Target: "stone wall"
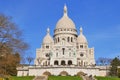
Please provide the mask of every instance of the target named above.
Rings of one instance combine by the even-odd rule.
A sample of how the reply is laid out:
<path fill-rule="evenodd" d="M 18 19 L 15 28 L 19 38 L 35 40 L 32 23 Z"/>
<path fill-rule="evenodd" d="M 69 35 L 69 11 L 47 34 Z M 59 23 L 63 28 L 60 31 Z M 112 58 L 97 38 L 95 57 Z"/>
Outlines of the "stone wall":
<path fill-rule="evenodd" d="M 109 71 L 106 70 L 105 66 L 101 66 L 97 67 L 99 66 L 93 67 L 71 67 L 73 66 L 69 67 L 62 66 L 60 67 L 50 67 L 52 66 L 48 67 L 42 66 L 43 67 L 39 66 L 28 66 L 27 68 L 25 67 L 21 67 L 17 68 L 18 71 L 17 76 L 28 76 L 26 75 L 31 76 L 39 76 L 43 75 L 44 72 L 50 72 L 52 76 L 53 75 L 57 75 L 55 76 L 60 75 L 61 72 L 64 71 L 68 73 L 68 75 L 74 76 L 75 75 L 79 72 L 83 72 L 88 75 L 97 76 L 106 76 L 106 75 Z"/>

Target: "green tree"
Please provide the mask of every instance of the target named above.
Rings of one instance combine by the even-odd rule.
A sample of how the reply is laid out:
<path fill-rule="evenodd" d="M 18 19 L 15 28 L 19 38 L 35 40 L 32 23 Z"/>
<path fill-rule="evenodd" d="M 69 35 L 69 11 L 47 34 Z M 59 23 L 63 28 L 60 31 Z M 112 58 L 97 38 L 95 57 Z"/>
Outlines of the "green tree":
<path fill-rule="evenodd" d="M 120 68 L 118 68 L 118 76 L 120 79 Z"/>
<path fill-rule="evenodd" d="M 120 67 L 120 62 L 119 58 L 115 57 L 111 62 L 110 75 L 113 76 L 118 76 L 117 72 L 118 68 L 119 65 Z"/>
<path fill-rule="evenodd" d="M 21 29 L 20 31 L 18 27 L 13 21 L 12 23 L 12 18 L 4 15 L 5 14 L 0 14 L 0 74 L 7 75 L 15 75 L 16 73 L 16 67 L 20 62 L 20 56 L 23 52 L 24 54 L 24 51 L 28 49 L 28 47 L 27 43 L 23 41 L 22 36 L 22 34 Z"/>

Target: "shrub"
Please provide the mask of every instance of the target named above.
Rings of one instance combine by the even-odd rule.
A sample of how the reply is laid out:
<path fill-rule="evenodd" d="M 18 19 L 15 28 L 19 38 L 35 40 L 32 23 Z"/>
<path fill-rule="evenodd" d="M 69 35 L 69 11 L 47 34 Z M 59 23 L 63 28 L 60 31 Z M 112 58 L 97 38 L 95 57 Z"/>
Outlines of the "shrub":
<path fill-rule="evenodd" d="M 120 68 L 118 68 L 118 76 L 120 79 Z"/>

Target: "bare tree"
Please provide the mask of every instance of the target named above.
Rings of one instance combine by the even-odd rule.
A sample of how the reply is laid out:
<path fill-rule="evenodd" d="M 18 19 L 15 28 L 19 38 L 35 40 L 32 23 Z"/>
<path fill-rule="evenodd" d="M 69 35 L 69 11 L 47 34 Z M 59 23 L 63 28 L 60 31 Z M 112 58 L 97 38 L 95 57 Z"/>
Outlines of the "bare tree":
<path fill-rule="evenodd" d="M 16 24 L 12 22 L 11 17 L 8 17 L 2 14 L 0 14 L 0 54 L 4 53 L 5 51 L 6 50 L 6 52 L 10 52 L 14 53 L 18 52 L 21 53 L 27 49 L 28 47 L 28 45 L 23 41 L 21 35 L 22 37 L 22 33 L 18 28 Z M 5 49 L 6 47 L 8 49 L 9 47 L 9 51 Z"/>
<path fill-rule="evenodd" d="M 99 59 L 95 62 L 97 62 L 97 65 L 110 65 L 110 63 L 112 60 L 112 58 L 109 58 L 102 57 L 98 58 Z"/>
<path fill-rule="evenodd" d="M 30 66 L 30 63 L 35 59 L 33 57 L 29 56 L 27 57 L 26 58 Z"/>
<path fill-rule="evenodd" d="M 19 30 L 17 25 L 13 22 L 12 23 L 12 18 L 4 15 L 2 14 L 0 14 L 0 74 L 5 74 L 5 73 L 9 75 L 15 75 L 16 73 L 16 67 L 20 62 L 20 54 L 23 53 L 24 53 L 24 51 L 28 49 L 28 47 L 27 43 L 23 41 L 22 37 L 22 33 L 21 30 Z M 12 72 L 13 71 L 15 72 Z"/>
<path fill-rule="evenodd" d="M 45 58 L 39 57 L 38 59 L 37 57 L 38 65 L 41 65 L 42 61 L 46 59 Z"/>

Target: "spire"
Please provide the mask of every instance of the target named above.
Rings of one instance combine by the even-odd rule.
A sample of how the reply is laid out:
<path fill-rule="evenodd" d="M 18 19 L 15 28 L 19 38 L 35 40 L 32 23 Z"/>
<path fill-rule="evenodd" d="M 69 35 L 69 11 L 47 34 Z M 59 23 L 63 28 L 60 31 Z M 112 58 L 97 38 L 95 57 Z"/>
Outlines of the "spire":
<path fill-rule="evenodd" d="M 47 34 L 49 34 L 50 33 L 50 29 L 48 27 L 47 29 Z"/>
<path fill-rule="evenodd" d="M 83 30 L 82 31 L 82 27 L 80 27 L 80 34 L 82 34 Z"/>
<path fill-rule="evenodd" d="M 64 8 L 64 15 L 67 15 L 67 7 L 65 3 Z"/>

